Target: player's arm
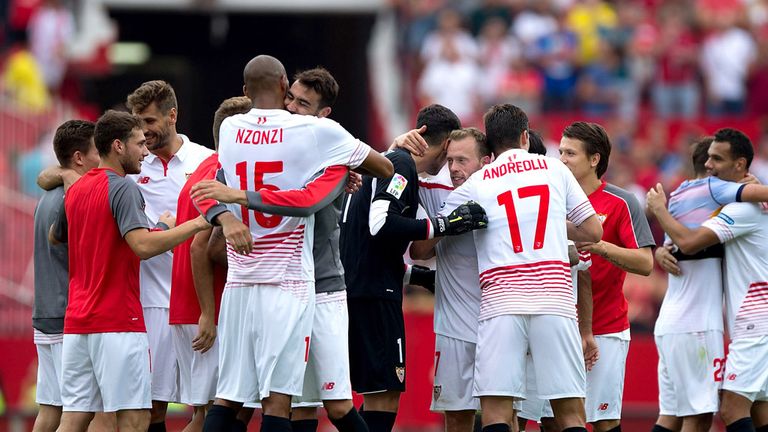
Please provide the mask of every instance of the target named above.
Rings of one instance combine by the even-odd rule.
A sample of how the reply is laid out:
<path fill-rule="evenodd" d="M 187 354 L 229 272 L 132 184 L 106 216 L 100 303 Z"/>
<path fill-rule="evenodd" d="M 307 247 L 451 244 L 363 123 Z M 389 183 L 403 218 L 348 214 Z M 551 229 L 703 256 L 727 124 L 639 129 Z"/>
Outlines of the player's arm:
<path fill-rule="evenodd" d="M 579 250 L 586 251 L 599 255 L 613 264 L 625 271 L 636 274 L 647 276 L 651 273 L 653 266 L 653 256 L 651 247 L 631 248 L 625 248 L 602 240 L 596 243 L 586 244 L 579 244 Z"/>
<path fill-rule="evenodd" d="M 192 343 L 192 349 L 204 353 L 211 348 L 216 338 L 214 285 L 214 271 L 213 264 L 208 256 L 208 245 L 212 229 L 210 228 L 195 234 L 191 244 L 190 253 L 192 273 L 194 286 L 201 312 L 198 323 L 198 332 Z"/>
<path fill-rule="evenodd" d="M 601 223 L 595 214 L 588 217 L 579 224 L 569 221 L 567 221 L 567 233 L 568 239 L 577 242 L 598 242 L 602 237 L 603 231 Z"/>
<path fill-rule="evenodd" d="M 768 185 L 754 184 L 746 184 L 741 190 L 739 201 L 746 202 L 768 202 Z"/>
<path fill-rule="evenodd" d="M 421 260 L 427 260 L 432 258 L 436 256 L 436 246 L 438 242 L 443 238 L 441 237 L 425 240 L 413 241 L 410 246 L 409 251 L 410 256 L 414 259 Z"/>
<path fill-rule="evenodd" d="M 308 217 L 330 204 L 343 192 L 347 182 L 349 170 L 346 166 L 330 166 L 318 173 L 301 189 L 272 191 L 265 189 L 257 191 L 246 191 L 229 187 L 220 181 L 212 180 L 202 181 L 192 187 L 191 194 L 193 200 L 214 200 L 224 203 L 232 203 L 247 207 L 253 210 L 276 215 L 299 217 Z"/>
<path fill-rule="evenodd" d="M 663 190 L 659 184 L 655 187 L 650 189 L 647 195 L 647 204 L 648 208 L 656 217 L 659 223 L 675 245 L 677 245 L 681 252 L 688 255 L 694 254 L 707 247 L 720 243 L 719 239 L 715 232 L 705 227 L 699 227 L 695 229 L 690 229 L 679 222 L 670 214 L 666 206 L 666 197 Z"/>
<path fill-rule="evenodd" d="M 381 178 L 386 178 L 391 177 L 394 173 L 394 168 L 391 161 L 381 154 L 375 151 L 371 150 L 361 165 L 354 169 L 357 172 L 361 174 Z"/>
<path fill-rule="evenodd" d="M 226 247 L 226 241 L 222 227 L 213 227 L 207 246 L 207 255 L 210 260 L 217 265 L 227 267 L 228 265 Z"/>
<path fill-rule="evenodd" d="M 133 229 L 124 234 L 124 238 L 134 252 L 140 259 L 145 260 L 153 257 L 172 249 L 193 235 L 210 227 L 207 221 L 201 215 L 180 225 L 166 230 L 150 230 L 146 228 L 139 228 Z M 163 215 L 159 220 L 164 221 Z"/>
<path fill-rule="evenodd" d="M 60 209 L 54 222 L 49 228 L 48 237 L 49 243 L 54 246 L 63 243 L 67 243 L 68 239 L 68 223 L 65 208 L 63 200 Z"/>
<path fill-rule="evenodd" d="M 246 255 L 251 253 L 253 246 L 253 242 L 252 235 L 249 228 L 240 220 L 233 215 L 226 206 L 214 199 L 203 197 L 197 198 L 192 194 L 192 199 L 193 203 L 198 210 L 211 225 L 222 227 L 224 236 L 230 243 L 236 252 Z M 226 183 L 223 176 L 223 172 L 219 171 L 216 179 L 224 185 Z M 209 181 L 203 181 L 193 186 L 191 191 L 200 184 Z"/>
<path fill-rule="evenodd" d="M 584 357 L 587 370 L 591 370 L 594 365 L 597 361 L 599 356 L 599 352 L 592 329 L 593 302 L 591 276 L 588 270 L 582 270 L 577 272 L 578 289 L 577 302 L 578 324 L 581 337 Z"/>
<path fill-rule="evenodd" d="M 71 185 L 80 178 L 80 174 L 69 168 L 63 168 L 57 165 L 45 169 L 37 176 L 37 185 L 42 189 L 47 191 L 55 189 L 55 188 L 63 185 L 67 191 Z"/>

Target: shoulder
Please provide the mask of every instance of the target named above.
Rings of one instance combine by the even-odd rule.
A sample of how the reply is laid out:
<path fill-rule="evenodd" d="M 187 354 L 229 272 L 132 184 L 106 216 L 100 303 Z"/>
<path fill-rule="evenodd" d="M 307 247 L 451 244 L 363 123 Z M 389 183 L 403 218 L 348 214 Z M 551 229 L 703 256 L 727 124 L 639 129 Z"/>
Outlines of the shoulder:
<path fill-rule="evenodd" d="M 758 219 L 764 216 L 768 216 L 768 212 L 762 208 L 761 204 L 742 202 L 735 202 L 726 205 L 723 207 L 716 217 L 717 217 L 725 221 L 726 223 L 733 224 L 734 220 L 741 221 L 746 221 Z"/>
<path fill-rule="evenodd" d="M 624 189 L 610 183 L 607 183 L 605 188 L 604 193 L 610 197 L 612 197 L 617 200 L 617 203 L 624 202 L 631 210 L 640 209 L 640 204 L 638 200 L 634 194 Z"/>

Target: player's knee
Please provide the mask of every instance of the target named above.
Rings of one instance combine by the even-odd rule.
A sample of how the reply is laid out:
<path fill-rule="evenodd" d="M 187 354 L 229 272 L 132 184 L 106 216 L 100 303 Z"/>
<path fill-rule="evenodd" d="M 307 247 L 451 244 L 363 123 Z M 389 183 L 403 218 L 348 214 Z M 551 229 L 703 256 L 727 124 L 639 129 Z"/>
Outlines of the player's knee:
<path fill-rule="evenodd" d="M 150 411 L 150 423 L 154 423 L 161 422 L 165 420 L 167 411 L 168 403 L 161 401 L 152 401 L 152 407 Z"/>
<path fill-rule="evenodd" d="M 41 405 L 33 427 L 33 432 L 55 432 L 59 425 L 61 418 L 61 407 Z"/>
<path fill-rule="evenodd" d="M 150 418 L 151 416 L 149 410 L 129 410 L 125 411 L 119 411 L 117 415 L 117 421 L 119 432 L 143 432 L 147 431 L 150 423 Z"/>
<path fill-rule="evenodd" d="M 612 431 L 617 428 L 620 428 L 620 420 L 616 419 L 617 420 L 602 420 L 592 423 L 593 429 L 594 432 L 608 432 Z"/>
<path fill-rule="evenodd" d="M 354 406 L 351 400 L 329 400 L 323 402 L 324 406 L 329 418 L 336 419 L 340 419 L 346 415 Z"/>
<path fill-rule="evenodd" d="M 475 411 L 463 410 L 465 411 L 446 411 L 445 416 L 446 432 L 464 432 L 473 430 L 473 428 L 475 417 Z"/>

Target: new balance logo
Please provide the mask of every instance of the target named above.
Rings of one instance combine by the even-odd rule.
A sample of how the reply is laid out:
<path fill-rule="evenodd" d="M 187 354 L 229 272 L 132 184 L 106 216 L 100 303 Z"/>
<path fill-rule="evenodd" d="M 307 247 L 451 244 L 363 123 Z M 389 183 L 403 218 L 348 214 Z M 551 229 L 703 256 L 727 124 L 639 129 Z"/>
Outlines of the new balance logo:
<path fill-rule="evenodd" d="M 150 181 L 150 177 L 146 176 L 142 176 L 138 178 L 137 183 L 140 184 L 148 184 Z"/>
<path fill-rule="evenodd" d="M 728 373 L 727 380 L 731 381 L 735 381 L 735 380 L 737 377 L 737 375 L 733 373 L 729 374 Z"/>
<path fill-rule="evenodd" d="M 601 411 L 606 411 L 608 409 L 609 405 L 608 403 L 603 403 L 599 405 L 598 410 Z"/>
<path fill-rule="evenodd" d="M 328 391 L 333 390 L 335 386 L 335 382 L 326 382 L 322 385 L 322 389 L 326 391 Z"/>

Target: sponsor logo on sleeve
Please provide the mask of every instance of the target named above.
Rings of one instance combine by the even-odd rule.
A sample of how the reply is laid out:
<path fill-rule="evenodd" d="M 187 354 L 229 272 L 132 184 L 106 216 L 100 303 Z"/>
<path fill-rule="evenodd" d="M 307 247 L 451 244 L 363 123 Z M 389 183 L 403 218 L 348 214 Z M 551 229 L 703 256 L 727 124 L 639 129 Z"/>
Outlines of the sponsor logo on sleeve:
<path fill-rule="evenodd" d="M 407 179 L 403 176 L 396 173 L 393 177 L 388 186 L 386 192 L 392 195 L 399 200 L 408 183 Z"/>
<path fill-rule="evenodd" d="M 724 222 L 729 225 L 733 225 L 736 223 L 735 222 L 732 218 L 722 212 L 717 215 L 717 218 L 721 219 Z"/>

